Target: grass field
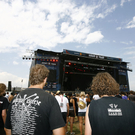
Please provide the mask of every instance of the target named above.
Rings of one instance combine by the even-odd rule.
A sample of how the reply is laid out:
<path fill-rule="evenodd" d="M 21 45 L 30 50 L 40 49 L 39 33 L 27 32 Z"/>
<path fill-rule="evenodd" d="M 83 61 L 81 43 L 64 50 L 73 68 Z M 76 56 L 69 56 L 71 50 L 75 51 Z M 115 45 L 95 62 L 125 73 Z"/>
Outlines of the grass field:
<path fill-rule="evenodd" d="M 77 117 L 75 117 L 75 120 L 73 124 L 73 132 L 75 132 L 75 135 L 80 135 L 79 124 Z M 69 133 L 65 135 L 70 135 L 70 124 L 68 122 L 68 128 L 67 126 L 68 132 Z M 83 126 L 83 135 L 84 135 L 84 124 Z"/>

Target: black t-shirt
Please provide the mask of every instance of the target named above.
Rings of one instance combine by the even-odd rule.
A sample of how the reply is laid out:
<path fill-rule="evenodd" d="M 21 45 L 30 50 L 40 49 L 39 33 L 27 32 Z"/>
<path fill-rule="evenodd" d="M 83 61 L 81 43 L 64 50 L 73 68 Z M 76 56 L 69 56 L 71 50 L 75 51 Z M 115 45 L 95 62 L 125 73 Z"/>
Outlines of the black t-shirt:
<path fill-rule="evenodd" d="M 59 105 L 58 104 L 55 98 L 51 95 L 45 92 L 41 89 L 33 88 L 29 88 L 19 93 L 13 100 L 10 106 L 9 105 L 9 110 L 7 116 L 5 127 L 8 129 L 11 129 L 12 133 L 12 135 L 52 135 L 52 130 L 65 126 L 65 123 L 62 117 L 62 116 Z"/>
<path fill-rule="evenodd" d="M 0 96 L 0 128 L 4 128 L 4 125 L 2 117 L 2 110 L 7 109 L 8 109 L 8 107 L 9 103 L 6 97 Z"/>
<path fill-rule="evenodd" d="M 93 100 L 90 105 L 88 114 L 92 130 L 92 135 L 135 135 L 135 104 L 130 101 L 121 99 L 116 97 L 104 97 L 98 100 Z"/>

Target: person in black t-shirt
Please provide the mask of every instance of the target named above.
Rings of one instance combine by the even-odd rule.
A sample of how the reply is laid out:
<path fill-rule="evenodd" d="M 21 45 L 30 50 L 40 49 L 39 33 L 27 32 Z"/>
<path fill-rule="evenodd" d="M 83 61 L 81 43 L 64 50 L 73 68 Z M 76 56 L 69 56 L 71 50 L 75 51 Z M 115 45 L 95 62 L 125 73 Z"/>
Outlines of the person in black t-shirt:
<path fill-rule="evenodd" d="M 4 126 L 6 118 L 6 114 L 8 107 L 9 103 L 6 97 L 3 96 L 3 94 L 4 94 L 6 89 L 6 85 L 2 83 L 0 83 L 0 135 L 5 135 L 5 133 Z"/>
<path fill-rule="evenodd" d="M 135 135 L 135 104 L 128 100 L 121 99 L 114 96 L 112 95 L 116 95 L 119 91 L 119 85 L 115 80 L 109 73 L 105 72 L 106 73 L 98 73 L 93 79 L 91 87 L 91 90 L 95 93 L 99 94 L 101 97 L 101 98 L 97 100 L 93 100 L 88 108 L 86 113 L 85 126 L 85 135 Z"/>
<path fill-rule="evenodd" d="M 69 94 L 68 92 L 69 99 L 68 97 L 69 103 L 69 112 L 70 120 L 69 118 L 70 124 L 70 134 L 73 135 L 76 133 L 71 131 L 73 130 L 73 120 L 75 116 L 75 99 L 74 101 L 71 91 Z"/>
<path fill-rule="evenodd" d="M 31 68 L 29 82 L 30 80 L 30 87 L 24 90 L 17 95 L 12 101 L 9 107 L 9 109 L 7 115 L 5 126 L 7 135 L 11 135 L 11 131 L 13 135 L 60 135 L 64 135 L 65 133 L 65 128 L 64 130 L 65 123 L 62 116 L 58 103 L 54 96 L 44 91 L 43 88 L 46 83 L 47 78 L 49 73 L 49 70 L 43 65 L 38 64 Z"/>

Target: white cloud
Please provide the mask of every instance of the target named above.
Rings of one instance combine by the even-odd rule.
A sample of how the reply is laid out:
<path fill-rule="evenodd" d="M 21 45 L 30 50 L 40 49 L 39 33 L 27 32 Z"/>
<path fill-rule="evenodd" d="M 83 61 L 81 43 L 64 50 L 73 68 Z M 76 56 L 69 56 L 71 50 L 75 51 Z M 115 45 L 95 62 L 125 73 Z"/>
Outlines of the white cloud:
<path fill-rule="evenodd" d="M 131 44 L 133 44 L 133 42 L 131 41 L 128 42 L 122 41 L 120 43 L 128 45 Z"/>
<path fill-rule="evenodd" d="M 1 83 L 5 83 L 7 87 L 8 85 L 8 81 L 11 81 L 12 83 L 12 87 L 17 87 L 15 86 L 22 87 L 28 87 L 28 79 L 27 78 L 22 78 L 12 74 L 5 72 L 1 72 L 0 74 L 1 78 L 0 76 L 0 81 Z M 20 81 L 23 79 L 23 83 Z"/>
<path fill-rule="evenodd" d="M 129 49 L 127 50 L 134 49 L 135 49 L 135 46 L 130 46 L 132 47 L 127 47 L 125 48 L 126 50 Z"/>
<path fill-rule="evenodd" d="M 129 51 L 125 54 L 129 55 L 135 55 L 135 50 L 133 51 Z M 134 57 L 135 57 L 135 56 L 134 56 Z"/>
<path fill-rule="evenodd" d="M 128 45 L 130 43 L 122 41 L 120 43 Z"/>
<path fill-rule="evenodd" d="M 121 0 L 120 6 L 123 6 L 124 4 L 124 3 L 132 1 L 130 0 Z"/>
<path fill-rule="evenodd" d="M 90 44 L 96 42 L 100 42 L 103 37 L 104 37 L 101 33 L 101 31 L 97 31 L 92 33 L 91 33 L 88 35 L 86 40 L 85 41 L 86 44 Z"/>
<path fill-rule="evenodd" d="M 116 30 L 121 30 L 123 28 L 121 27 L 117 27 Z"/>
<path fill-rule="evenodd" d="M 135 16 L 134 16 L 132 21 L 131 21 L 127 24 L 126 28 L 135 28 Z"/>
<path fill-rule="evenodd" d="M 125 47 L 126 52 L 125 53 L 126 56 L 127 54 L 127 58 L 133 61 L 131 62 L 134 63 L 135 55 L 135 46 L 128 46 L 130 47 Z"/>
<path fill-rule="evenodd" d="M 96 42 L 103 38 L 96 37 L 91 41 L 85 42 L 89 40 L 85 37 L 89 37 L 89 34 L 94 33 L 93 28 L 93 21 L 97 18 L 104 18 L 110 13 L 114 11 L 117 5 L 112 5 L 110 8 L 107 4 L 107 0 L 106 2 L 102 1 L 102 2 L 89 5 L 84 4 L 78 7 L 72 0 L 39 0 L 35 2 L 19 0 L 15 0 L 10 2 L 2 0 L 4 1 L 0 1 L 0 12 L 1 16 L 0 27 L 0 42 L 1 40 L 0 48 L 0 52 L 5 52 L 14 51 L 18 50 L 19 52 L 26 49 L 36 49 L 36 47 L 43 47 L 49 49 L 56 46 L 58 43 L 77 42 L 85 44 Z"/>
<path fill-rule="evenodd" d="M 19 63 L 15 61 L 13 61 L 14 66 L 15 65 L 18 65 Z"/>
<path fill-rule="evenodd" d="M 108 8 L 107 6 L 107 8 L 103 13 L 99 13 L 97 17 L 98 18 L 105 18 L 108 14 L 112 12 L 116 9 L 117 5 L 113 4 L 115 5 L 111 5 L 113 6 Z"/>
<path fill-rule="evenodd" d="M 133 44 L 133 41 L 129 41 L 130 44 Z"/>
<path fill-rule="evenodd" d="M 83 46 L 79 45 L 77 46 L 75 47 L 77 48 L 81 48 Z"/>
<path fill-rule="evenodd" d="M 120 6 L 124 6 L 122 5 L 127 1 L 125 0 L 121 0 L 121 2 Z"/>

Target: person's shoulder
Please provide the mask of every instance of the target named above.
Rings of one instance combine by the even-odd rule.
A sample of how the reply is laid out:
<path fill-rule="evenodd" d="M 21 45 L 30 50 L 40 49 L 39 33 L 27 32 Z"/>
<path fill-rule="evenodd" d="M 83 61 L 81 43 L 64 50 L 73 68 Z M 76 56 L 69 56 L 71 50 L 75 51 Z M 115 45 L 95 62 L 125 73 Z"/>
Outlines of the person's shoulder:
<path fill-rule="evenodd" d="M 8 99 L 6 97 L 2 96 L 0 97 L 0 101 L 8 101 Z"/>
<path fill-rule="evenodd" d="M 64 99 L 68 99 L 68 98 L 63 96 Z"/>
<path fill-rule="evenodd" d="M 129 100 L 121 99 L 123 100 L 121 101 L 125 100 L 123 101 L 127 103 L 130 104 L 135 107 L 135 103 Z"/>
<path fill-rule="evenodd" d="M 67 97 L 63 97 L 64 100 L 68 101 L 68 98 Z"/>
<path fill-rule="evenodd" d="M 100 104 L 98 103 L 102 102 L 103 98 L 100 98 L 96 100 L 92 99 L 90 104 Z"/>

